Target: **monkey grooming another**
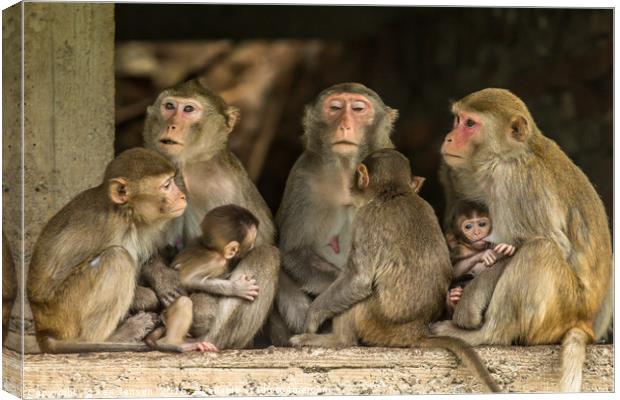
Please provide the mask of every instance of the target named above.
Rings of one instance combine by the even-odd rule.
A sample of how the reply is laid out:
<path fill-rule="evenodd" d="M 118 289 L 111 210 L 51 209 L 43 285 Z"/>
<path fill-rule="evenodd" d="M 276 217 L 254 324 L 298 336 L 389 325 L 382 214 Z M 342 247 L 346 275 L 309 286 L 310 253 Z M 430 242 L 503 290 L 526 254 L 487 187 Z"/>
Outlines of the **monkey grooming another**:
<path fill-rule="evenodd" d="M 487 207 L 480 203 L 468 201 L 462 201 L 457 204 L 451 228 L 446 234 L 446 239 L 450 250 L 451 260 L 454 268 L 453 279 L 448 292 L 446 301 L 448 314 L 451 316 L 461 296 L 464 287 L 478 274 L 495 264 L 498 258 L 502 256 L 512 256 L 516 250 L 514 246 L 504 243 L 496 244 L 489 241 L 491 236 L 492 228 L 492 222 Z"/>
<path fill-rule="evenodd" d="M 247 347 L 264 324 L 275 296 L 280 268 L 280 253 L 274 245 L 275 231 L 270 210 L 244 169 L 240 161 L 227 148 L 228 139 L 239 117 L 239 112 L 235 107 L 227 105 L 222 98 L 203 86 L 197 78 L 162 91 L 152 106 L 148 107 L 143 136 L 146 147 L 154 149 L 170 160 L 178 169 L 177 182 L 188 198 L 188 207 L 182 218 L 175 220 L 167 231 L 166 243 L 175 247 L 191 246 L 196 243 L 202 235 L 200 223 L 208 212 L 216 207 L 228 204 L 235 204 L 247 209 L 260 221 L 255 246 L 239 263 L 232 272 L 230 281 L 237 281 L 244 276 L 250 276 L 260 288 L 260 294 L 251 302 L 238 297 L 224 297 L 202 292 L 192 294 L 193 312 L 192 333 L 208 331 L 204 339 L 220 349 L 237 349 Z M 148 263 L 146 281 L 164 305 L 170 304 L 183 293 L 179 272 L 168 266 L 162 257 L 155 257 Z"/>
<path fill-rule="evenodd" d="M 353 186 L 351 190 L 354 205 L 357 209 L 353 223 L 352 244 L 346 267 L 334 282 L 313 301 L 306 316 L 305 329 L 309 333 L 291 337 L 292 345 L 331 347 L 356 345 L 360 341 L 366 345 L 396 347 L 440 347 L 448 349 L 461 359 L 492 392 L 500 390 L 472 348 L 464 342 L 446 337 L 430 337 L 429 324 L 442 316 L 446 294 L 452 275 L 449 252 L 433 209 L 411 189 L 412 178 L 408 159 L 394 149 L 383 149 L 372 153 L 357 167 Z M 324 321 L 335 316 L 332 334 L 315 334 Z M 404 301 L 402 293 L 412 293 Z"/>
<path fill-rule="evenodd" d="M 312 298 L 320 294 L 335 280 L 346 263 L 351 243 L 351 222 L 353 210 L 350 195 L 351 180 L 357 164 L 372 151 L 384 148 L 394 148 L 390 136 L 398 112 L 385 105 L 377 93 L 359 83 L 341 83 L 323 90 L 314 102 L 306 107 L 303 119 L 303 137 L 304 151 L 290 171 L 280 207 L 276 215 L 276 222 L 280 232 L 279 243 L 284 273 L 280 276 L 280 285 L 276 302 L 276 312 L 272 314 L 272 322 L 280 322 L 279 327 L 272 326 L 272 339 L 276 345 L 287 345 L 291 334 L 302 333 L 306 313 Z"/>
<path fill-rule="evenodd" d="M 515 244 L 520 249 L 512 257 L 481 273 L 464 289 L 452 320 L 439 322 L 432 327 L 434 333 L 459 338 L 473 345 L 487 344 L 508 345 L 515 344 L 530 345 L 562 343 L 562 369 L 560 390 L 573 392 L 581 390 L 582 368 L 586 353 L 586 344 L 604 333 L 609 323 L 607 309 L 604 305 L 612 278 L 612 261 L 610 231 L 602 202 L 588 179 L 555 143 L 542 134 L 523 101 L 509 91 L 502 89 L 485 89 L 469 95 L 453 104 L 452 111 L 455 117 L 453 130 L 446 135 L 441 151 L 445 164 L 441 178 L 448 194 L 447 214 L 453 213 L 454 200 L 466 199 L 479 201 L 487 205 L 494 220 L 494 236 L 501 242 Z"/>
<path fill-rule="evenodd" d="M 257 236 L 259 220 L 245 208 L 231 204 L 215 208 L 207 213 L 201 224 L 202 236 L 198 243 L 183 250 L 172 262 L 172 267 L 180 271 L 180 278 L 183 288 L 189 293 L 204 292 L 222 296 L 235 296 L 252 302 L 258 295 L 259 288 L 254 279 L 243 275 L 237 280 L 226 279 L 232 272 L 233 266 L 253 248 Z M 166 315 L 166 336 L 158 341 L 160 343 L 179 344 L 183 343 L 191 324 L 192 317 L 191 312 L 178 320 L 175 324 L 170 322 L 170 317 Z M 208 326 L 203 325 L 197 333 L 195 328 L 191 334 L 201 337 L 208 334 Z M 163 332 L 163 326 L 149 336 L 147 343 L 157 339 Z M 214 345 L 204 347 L 211 351 L 217 351 Z"/>
<path fill-rule="evenodd" d="M 174 183 L 175 167 L 163 157 L 150 150 L 136 148 L 125 151 L 108 164 L 101 185 L 81 192 L 51 218 L 42 230 L 34 249 L 28 272 L 27 292 L 34 319 L 37 340 L 42 351 L 59 353 L 99 351 L 149 351 L 149 346 L 134 342 L 142 340 L 155 323 L 147 313 L 140 313 L 128 319 L 118 326 L 128 312 L 133 299 L 141 264 L 155 252 L 167 222 L 183 214 L 186 206 L 185 196 Z M 163 346 L 160 350 L 183 351 L 175 346 Z"/>

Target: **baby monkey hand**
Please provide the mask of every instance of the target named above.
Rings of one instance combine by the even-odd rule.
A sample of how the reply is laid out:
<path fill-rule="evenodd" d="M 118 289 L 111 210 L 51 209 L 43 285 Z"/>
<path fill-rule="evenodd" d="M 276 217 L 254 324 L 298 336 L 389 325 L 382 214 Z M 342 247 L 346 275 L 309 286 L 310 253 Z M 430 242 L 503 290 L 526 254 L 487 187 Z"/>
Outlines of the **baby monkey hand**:
<path fill-rule="evenodd" d="M 259 288 L 256 284 L 256 280 L 246 275 L 243 275 L 233 282 L 233 295 L 250 301 L 254 301 L 258 294 Z"/>

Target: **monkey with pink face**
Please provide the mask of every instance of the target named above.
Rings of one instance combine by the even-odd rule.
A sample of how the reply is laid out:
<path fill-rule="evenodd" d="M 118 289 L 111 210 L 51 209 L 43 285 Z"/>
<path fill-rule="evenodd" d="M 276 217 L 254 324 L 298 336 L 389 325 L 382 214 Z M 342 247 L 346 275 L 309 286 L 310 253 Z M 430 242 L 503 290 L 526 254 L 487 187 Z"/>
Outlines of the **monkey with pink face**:
<path fill-rule="evenodd" d="M 464 287 L 476 276 L 488 268 L 492 267 L 502 256 L 512 256 L 516 250 L 515 246 L 504 243 L 496 244 L 492 242 L 492 221 L 487 207 L 483 204 L 471 201 L 460 201 L 455 207 L 455 214 L 450 227 L 446 234 L 446 240 L 450 249 L 450 254 L 453 267 L 453 280 L 447 295 L 446 304 L 446 311 L 450 317 L 462 294 Z"/>

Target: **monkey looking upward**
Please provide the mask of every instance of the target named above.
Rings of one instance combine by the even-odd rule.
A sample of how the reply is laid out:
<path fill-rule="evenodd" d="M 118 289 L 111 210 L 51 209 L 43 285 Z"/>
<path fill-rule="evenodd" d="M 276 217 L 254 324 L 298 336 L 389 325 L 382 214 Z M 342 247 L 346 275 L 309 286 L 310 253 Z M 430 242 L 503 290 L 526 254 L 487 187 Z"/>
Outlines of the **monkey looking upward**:
<path fill-rule="evenodd" d="M 215 208 L 207 213 L 201 224 L 202 236 L 197 243 L 182 250 L 170 265 L 180 271 L 180 279 L 183 287 L 190 295 L 190 299 L 194 294 L 202 292 L 220 296 L 237 297 L 253 302 L 258 294 L 258 287 L 255 280 L 244 275 L 235 280 L 228 279 L 235 264 L 244 257 L 254 246 L 260 221 L 246 209 L 232 204 Z M 157 342 L 180 345 L 185 342 L 185 338 L 192 324 L 192 313 L 186 313 L 182 318 L 167 312 L 164 318 L 166 327 L 161 327 L 149 337 L 150 344 L 159 338 L 166 329 L 166 336 Z M 202 337 L 208 336 L 210 326 L 203 324 L 192 328 L 192 335 L 200 341 Z M 216 351 L 215 346 L 210 347 L 208 342 L 202 341 L 205 350 Z M 212 319 L 217 316 L 213 312 Z"/>
<path fill-rule="evenodd" d="M 515 250 L 514 246 L 503 243 L 495 244 L 491 242 L 492 222 L 487 207 L 480 203 L 469 201 L 461 201 L 455 207 L 455 213 L 450 230 L 445 234 L 449 247 L 454 270 L 452 283 L 448 292 L 447 303 L 448 313 L 451 315 L 462 294 L 463 289 L 476 275 L 495 264 L 499 256 L 512 256 Z"/>
<path fill-rule="evenodd" d="M 162 91 L 154 103 L 148 108 L 143 135 L 146 147 L 154 149 L 174 163 L 179 171 L 177 178 L 179 185 L 187 194 L 188 202 L 187 211 L 167 233 L 167 244 L 187 246 L 194 244 L 202 235 L 200 223 L 208 212 L 216 207 L 228 204 L 235 204 L 247 209 L 260 221 L 255 246 L 239 263 L 232 272 L 230 280 L 235 281 L 244 276 L 250 277 L 260 289 L 260 293 L 251 303 L 240 298 L 222 297 L 202 292 L 193 294 L 193 326 L 210 326 L 209 335 L 205 339 L 221 349 L 242 348 L 248 346 L 265 321 L 274 299 L 277 285 L 280 260 L 278 249 L 274 247 L 275 231 L 271 216 L 271 212 L 240 162 L 227 148 L 228 139 L 239 117 L 240 112 L 195 79 Z M 146 279 L 164 305 L 172 303 L 182 292 L 178 271 L 170 268 L 160 256 L 152 260 L 146 268 L 150 275 Z"/>
<path fill-rule="evenodd" d="M 350 227 L 352 216 L 350 193 L 351 180 L 357 164 L 373 150 L 394 147 L 390 139 L 392 128 L 397 116 L 397 111 L 385 105 L 377 93 L 358 83 L 341 83 L 322 91 L 314 102 L 306 107 L 303 122 L 303 137 L 304 151 L 290 171 L 280 207 L 276 216 L 276 222 L 280 232 L 279 245 L 286 274 L 282 276 L 276 304 L 283 321 L 280 332 L 278 345 L 286 345 L 291 333 L 300 333 L 311 298 L 323 292 L 336 278 L 345 264 L 350 248 Z"/>

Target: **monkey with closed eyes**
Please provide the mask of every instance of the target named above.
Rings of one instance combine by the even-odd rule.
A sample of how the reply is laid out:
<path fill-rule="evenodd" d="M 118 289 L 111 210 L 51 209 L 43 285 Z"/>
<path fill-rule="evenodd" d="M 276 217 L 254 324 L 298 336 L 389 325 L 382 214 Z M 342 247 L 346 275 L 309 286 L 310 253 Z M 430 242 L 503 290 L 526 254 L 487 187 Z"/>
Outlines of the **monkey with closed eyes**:
<path fill-rule="evenodd" d="M 254 247 L 259 223 L 258 219 L 245 208 L 230 204 L 215 208 L 207 213 L 201 224 L 202 236 L 199 242 L 181 251 L 172 262 L 172 267 L 179 271 L 182 287 L 191 295 L 202 292 L 220 296 L 238 297 L 253 302 L 258 294 L 259 289 L 254 278 L 243 275 L 235 280 L 229 279 L 235 265 Z M 164 315 L 165 327 L 158 328 L 149 338 L 149 344 L 156 340 L 160 343 L 179 344 L 186 342 L 186 336 L 191 326 L 192 318 L 191 308 L 182 317 L 171 314 L 175 311 L 172 307 Z M 209 334 L 207 329 L 202 331 L 194 329 L 192 335 L 200 341 L 203 351 L 218 351 L 215 346 L 199 339 Z M 167 335 L 159 339 L 165 329 Z M 178 299 L 187 299 L 185 296 Z"/>

